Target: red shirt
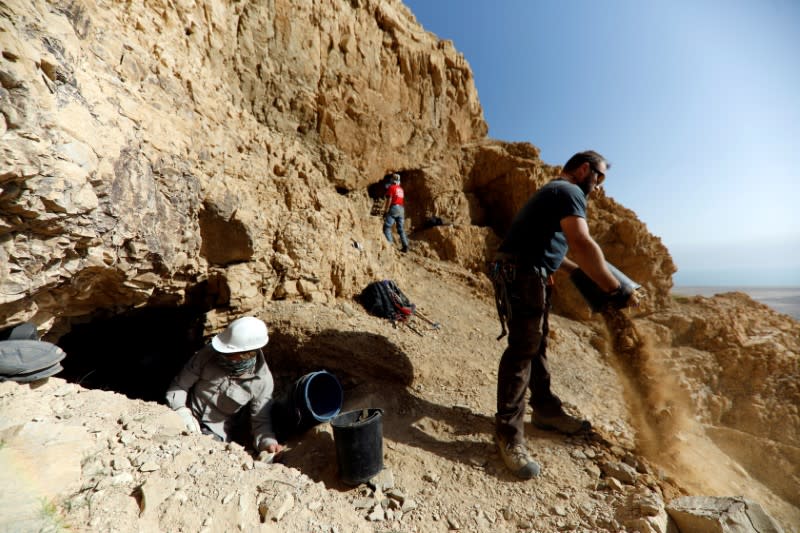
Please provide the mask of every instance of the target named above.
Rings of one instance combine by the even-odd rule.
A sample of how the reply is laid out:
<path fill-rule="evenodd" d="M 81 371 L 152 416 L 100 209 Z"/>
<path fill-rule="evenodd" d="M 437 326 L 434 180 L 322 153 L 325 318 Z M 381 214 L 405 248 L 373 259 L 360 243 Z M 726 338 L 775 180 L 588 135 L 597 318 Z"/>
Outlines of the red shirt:
<path fill-rule="evenodd" d="M 390 198 L 390 206 L 397 205 L 404 206 L 404 191 L 399 184 L 393 184 L 387 189 L 386 196 Z"/>

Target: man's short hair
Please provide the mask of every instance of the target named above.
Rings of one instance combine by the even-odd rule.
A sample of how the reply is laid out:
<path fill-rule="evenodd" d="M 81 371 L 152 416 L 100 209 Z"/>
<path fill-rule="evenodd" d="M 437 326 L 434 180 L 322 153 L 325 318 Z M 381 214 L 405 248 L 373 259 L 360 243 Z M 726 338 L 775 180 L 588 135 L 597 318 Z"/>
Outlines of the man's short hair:
<path fill-rule="evenodd" d="M 598 168 L 601 162 L 605 162 L 607 169 L 611 168 L 611 165 L 602 155 L 595 151 L 591 150 L 587 150 L 575 154 L 570 158 L 564 166 L 564 172 L 572 172 L 582 165 L 583 163 L 588 162 L 594 168 Z"/>

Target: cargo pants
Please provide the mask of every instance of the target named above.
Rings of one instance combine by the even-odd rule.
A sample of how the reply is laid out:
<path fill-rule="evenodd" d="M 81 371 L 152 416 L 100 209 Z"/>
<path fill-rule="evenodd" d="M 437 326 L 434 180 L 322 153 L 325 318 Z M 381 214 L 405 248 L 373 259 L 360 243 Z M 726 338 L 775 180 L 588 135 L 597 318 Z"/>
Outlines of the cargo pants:
<path fill-rule="evenodd" d="M 505 281 L 505 289 L 511 312 L 508 321 L 508 345 L 499 362 L 497 392 L 496 432 L 508 443 L 524 443 L 525 398 L 527 391 L 531 391 L 530 406 L 538 412 L 550 416 L 560 412 L 561 402 L 551 391 L 551 379 L 547 363 L 546 351 L 549 328 L 549 314 L 551 291 L 545 273 L 533 268 L 516 268 L 513 277 Z"/>

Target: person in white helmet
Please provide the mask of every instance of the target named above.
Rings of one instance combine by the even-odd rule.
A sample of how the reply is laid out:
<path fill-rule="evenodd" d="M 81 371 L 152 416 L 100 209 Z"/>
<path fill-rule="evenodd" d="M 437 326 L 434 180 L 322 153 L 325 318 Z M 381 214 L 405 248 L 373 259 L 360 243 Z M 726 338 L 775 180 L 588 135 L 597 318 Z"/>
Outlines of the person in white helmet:
<path fill-rule="evenodd" d="M 190 431 L 210 435 L 220 441 L 229 442 L 241 419 L 242 409 L 247 408 L 249 412 L 254 446 L 256 450 L 275 454 L 284 448 L 276 439 L 270 415 L 273 399 L 274 382 L 261 349 L 268 343 L 268 330 L 264 322 L 254 317 L 242 317 L 233 321 L 224 331 L 213 338 L 211 342 L 193 355 L 169 386 L 166 396 L 167 404 L 181 416 Z"/>

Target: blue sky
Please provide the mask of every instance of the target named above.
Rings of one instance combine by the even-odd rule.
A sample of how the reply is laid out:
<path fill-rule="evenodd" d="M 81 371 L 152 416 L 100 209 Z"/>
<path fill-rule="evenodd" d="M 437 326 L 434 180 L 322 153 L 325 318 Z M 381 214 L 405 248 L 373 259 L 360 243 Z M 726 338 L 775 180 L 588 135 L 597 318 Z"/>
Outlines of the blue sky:
<path fill-rule="evenodd" d="M 603 153 L 613 164 L 604 188 L 611 197 L 632 210 L 669 249 L 680 271 L 674 276 L 675 285 L 800 285 L 800 125 L 800 2 L 793 0 L 603 0 L 404 0 L 424 28 L 443 39 L 451 39 L 470 64 L 492 138 L 510 141 L 527 141 L 540 148 L 544 162 L 562 165 L 574 152 L 591 148 Z"/>

